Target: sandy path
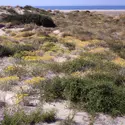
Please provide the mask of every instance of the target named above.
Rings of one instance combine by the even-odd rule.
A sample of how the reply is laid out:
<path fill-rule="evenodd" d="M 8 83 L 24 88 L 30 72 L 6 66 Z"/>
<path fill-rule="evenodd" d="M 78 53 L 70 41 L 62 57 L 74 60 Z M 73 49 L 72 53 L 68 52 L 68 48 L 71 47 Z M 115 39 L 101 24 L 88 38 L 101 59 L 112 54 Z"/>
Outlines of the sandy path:
<path fill-rule="evenodd" d="M 1 36 L 6 34 L 1 28 L 0 31 L 0 36 Z"/>

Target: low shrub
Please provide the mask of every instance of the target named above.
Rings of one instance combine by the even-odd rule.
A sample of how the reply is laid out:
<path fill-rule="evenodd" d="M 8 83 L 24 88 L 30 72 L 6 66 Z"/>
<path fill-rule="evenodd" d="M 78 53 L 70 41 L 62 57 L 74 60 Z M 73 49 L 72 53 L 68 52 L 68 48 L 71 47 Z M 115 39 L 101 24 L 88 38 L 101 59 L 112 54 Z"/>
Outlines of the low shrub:
<path fill-rule="evenodd" d="M 12 14 L 17 14 L 17 13 L 14 9 L 10 8 L 12 9 L 8 9 L 7 11 Z"/>
<path fill-rule="evenodd" d="M 45 112 L 42 114 L 41 120 L 44 122 L 51 123 L 51 122 L 55 122 L 56 120 L 55 115 L 56 117 L 56 112 L 53 110 Z"/>
<path fill-rule="evenodd" d="M 19 81 L 19 77 L 15 76 L 10 76 L 6 77 L 1 77 L 0 80 L 0 89 L 6 91 L 10 91 L 12 87 L 13 86 L 17 85 Z"/>
<path fill-rule="evenodd" d="M 6 75 L 10 76 L 17 75 L 19 77 L 26 76 L 27 72 L 25 68 L 22 66 L 15 65 L 12 65 L 5 67 L 4 71 Z"/>
<path fill-rule="evenodd" d="M 93 61 L 89 60 L 87 60 L 81 57 L 81 58 L 76 59 L 72 61 L 68 61 L 61 64 L 55 63 L 54 63 L 50 65 L 49 64 L 49 68 L 55 72 L 60 72 L 69 73 L 69 74 L 73 72 L 80 71 L 85 71 L 90 68 L 95 66 L 95 63 Z"/>
<path fill-rule="evenodd" d="M 93 112 L 100 112 L 107 113 L 113 115 L 123 115 L 125 112 L 125 95 L 124 88 L 123 90 L 120 86 L 119 88 L 116 86 L 107 82 L 108 83 L 99 84 L 94 86 L 87 94 L 88 99 L 89 99 L 86 104 L 85 107 L 86 107 L 88 111 Z"/>
<path fill-rule="evenodd" d="M 44 95 L 45 99 L 49 100 L 58 99 L 65 99 L 69 100 L 76 105 L 83 109 L 85 109 L 91 113 L 96 112 L 101 112 L 113 115 L 121 115 L 125 114 L 125 91 L 124 87 L 115 85 L 114 82 L 101 80 L 99 81 L 94 80 L 89 78 L 82 78 L 84 79 L 78 78 L 68 77 L 66 78 L 55 78 L 51 81 L 45 83 L 44 90 Z M 42 87 L 41 89 L 43 89 Z"/>
<path fill-rule="evenodd" d="M 28 124 L 32 125 L 33 123 L 33 125 L 40 122 L 45 122 L 50 123 L 55 121 L 56 119 L 56 114 L 54 110 L 49 110 L 51 111 L 41 113 L 40 111 L 35 111 L 30 114 L 27 114 L 23 111 L 18 111 L 10 115 L 9 113 L 5 112 L 3 120 L 1 123 L 1 125 L 24 125 Z"/>
<path fill-rule="evenodd" d="M 64 80 L 64 84 L 62 81 L 59 77 L 57 77 L 51 80 L 52 81 L 49 80 L 45 82 L 44 86 L 41 86 L 44 88 L 41 88 L 41 95 L 43 90 L 44 92 L 44 99 L 47 101 L 51 101 L 55 99 L 57 100 L 58 99 L 65 99 L 65 95 L 64 97 L 63 92 L 65 88 L 65 78 Z M 50 83 L 52 84 L 49 84 Z"/>
<path fill-rule="evenodd" d="M 13 44 L 11 45 L 6 45 L 4 46 L 0 45 L 0 57 L 9 56 L 15 55 L 15 57 L 20 57 L 25 53 L 22 51 L 30 51 L 35 50 L 34 46 L 30 44 Z"/>
<path fill-rule="evenodd" d="M 56 26 L 51 18 L 45 15 L 35 14 L 27 13 L 23 15 L 15 14 L 17 15 L 6 15 L 6 17 L 2 19 L 7 22 L 17 22 L 23 24 L 34 23 L 40 26 L 43 25 L 41 26 L 48 27 L 55 27 Z"/>
<path fill-rule="evenodd" d="M 58 41 L 58 39 L 57 38 L 52 36 L 47 36 L 49 37 L 46 37 L 42 40 L 45 42 L 50 42 L 57 43 Z"/>
<path fill-rule="evenodd" d="M 105 72 L 107 73 L 103 72 L 95 72 L 97 73 L 89 74 L 88 77 L 94 80 L 100 81 L 104 80 L 105 81 L 114 81 L 115 80 L 114 77 L 115 77 L 114 74 L 112 74 Z"/>
<path fill-rule="evenodd" d="M 55 49 L 55 44 L 52 42 L 47 42 L 43 44 L 42 49 L 42 50 L 46 51 L 44 52 L 51 50 L 49 51 L 53 50 L 54 47 Z"/>
<path fill-rule="evenodd" d="M 7 47 L 0 45 L 0 57 L 9 56 L 13 54 L 13 52 L 11 51 L 12 50 Z"/>
<path fill-rule="evenodd" d="M 30 10 L 34 9 L 32 6 L 28 5 L 27 5 L 23 7 L 25 8 L 23 9 Z"/>
<path fill-rule="evenodd" d="M 22 44 L 18 44 L 12 47 L 10 47 L 10 48 L 13 53 L 13 54 L 20 53 L 24 51 L 31 51 L 35 49 L 31 44 L 24 44 L 20 45 Z"/>
<path fill-rule="evenodd" d="M 68 47 L 70 51 L 71 50 L 75 50 L 75 44 L 74 43 L 64 42 L 64 46 Z"/>
<path fill-rule="evenodd" d="M 109 44 L 110 49 L 111 49 L 118 54 L 121 58 L 125 59 L 125 53 L 124 55 L 125 51 L 125 46 L 123 41 L 113 40 L 109 40 L 111 41 L 107 41 L 108 46 Z"/>

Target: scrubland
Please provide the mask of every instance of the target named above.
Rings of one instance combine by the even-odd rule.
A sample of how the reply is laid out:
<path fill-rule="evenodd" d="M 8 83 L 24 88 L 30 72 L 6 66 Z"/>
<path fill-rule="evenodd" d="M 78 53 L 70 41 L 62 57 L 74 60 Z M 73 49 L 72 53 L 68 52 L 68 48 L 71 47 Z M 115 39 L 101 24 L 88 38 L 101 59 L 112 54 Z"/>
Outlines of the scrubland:
<path fill-rule="evenodd" d="M 67 13 L 56 11 L 53 12 L 49 11 L 45 11 L 27 6 L 23 8 L 19 8 L 24 12 L 23 16 L 19 14 L 13 9 L 6 10 L 12 14 L 2 16 L 1 23 L 5 27 L 1 29 L 6 33 L 0 36 L 0 97 L 1 95 L 0 103 L 1 109 L 5 111 L 0 116 L 2 118 L 1 123 L 3 125 L 42 125 L 47 122 L 50 123 L 64 125 L 73 125 L 77 124 L 74 119 L 77 112 L 86 112 L 91 116 L 88 120 L 88 124 L 82 121 L 79 125 L 96 125 L 96 117 L 101 113 L 110 116 L 114 119 L 118 117 L 124 118 L 125 114 L 125 40 L 125 31 L 124 27 L 125 21 L 125 15 L 113 16 L 98 14 L 94 12 L 84 11 L 74 11 Z M 67 118 L 59 120 L 57 108 L 44 111 L 44 104 L 56 104 L 58 103 L 63 104 L 63 102 L 67 102 L 68 110 L 72 110 L 72 115 L 68 114 Z M 107 125 L 120 125 L 123 123 L 118 123 L 104 123 Z M 99 123 L 102 125 L 103 121 Z"/>

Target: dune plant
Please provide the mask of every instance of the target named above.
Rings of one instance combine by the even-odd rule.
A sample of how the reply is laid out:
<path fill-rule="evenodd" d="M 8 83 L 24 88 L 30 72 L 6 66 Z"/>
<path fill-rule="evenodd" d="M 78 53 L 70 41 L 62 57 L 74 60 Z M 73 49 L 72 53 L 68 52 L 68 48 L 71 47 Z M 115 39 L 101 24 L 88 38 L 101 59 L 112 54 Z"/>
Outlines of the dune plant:
<path fill-rule="evenodd" d="M 2 19 L 7 22 L 15 22 L 19 23 L 24 24 L 34 23 L 40 26 L 43 25 L 41 26 L 50 27 L 55 27 L 56 26 L 53 21 L 49 16 L 37 14 L 27 13 L 26 13 L 22 15 L 17 14 L 15 15 L 6 15 L 6 17 Z"/>

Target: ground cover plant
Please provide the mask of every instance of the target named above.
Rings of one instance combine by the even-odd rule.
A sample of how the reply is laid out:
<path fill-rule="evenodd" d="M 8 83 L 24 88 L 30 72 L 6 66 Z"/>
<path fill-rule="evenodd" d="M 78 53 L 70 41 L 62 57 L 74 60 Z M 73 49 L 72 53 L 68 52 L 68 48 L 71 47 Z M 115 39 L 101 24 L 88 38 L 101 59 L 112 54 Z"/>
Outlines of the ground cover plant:
<path fill-rule="evenodd" d="M 40 26 L 43 25 L 41 26 L 50 27 L 55 27 L 56 26 L 53 21 L 49 16 L 37 14 L 25 13 L 27 14 L 21 15 L 18 14 L 14 15 L 16 14 L 12 15 L 6 15 L 6 17 L 2 19 L 4 20 L 2 21 L 10 22 L 14 22 L 18 24 L 23 24 L 34 23 Z"/>

